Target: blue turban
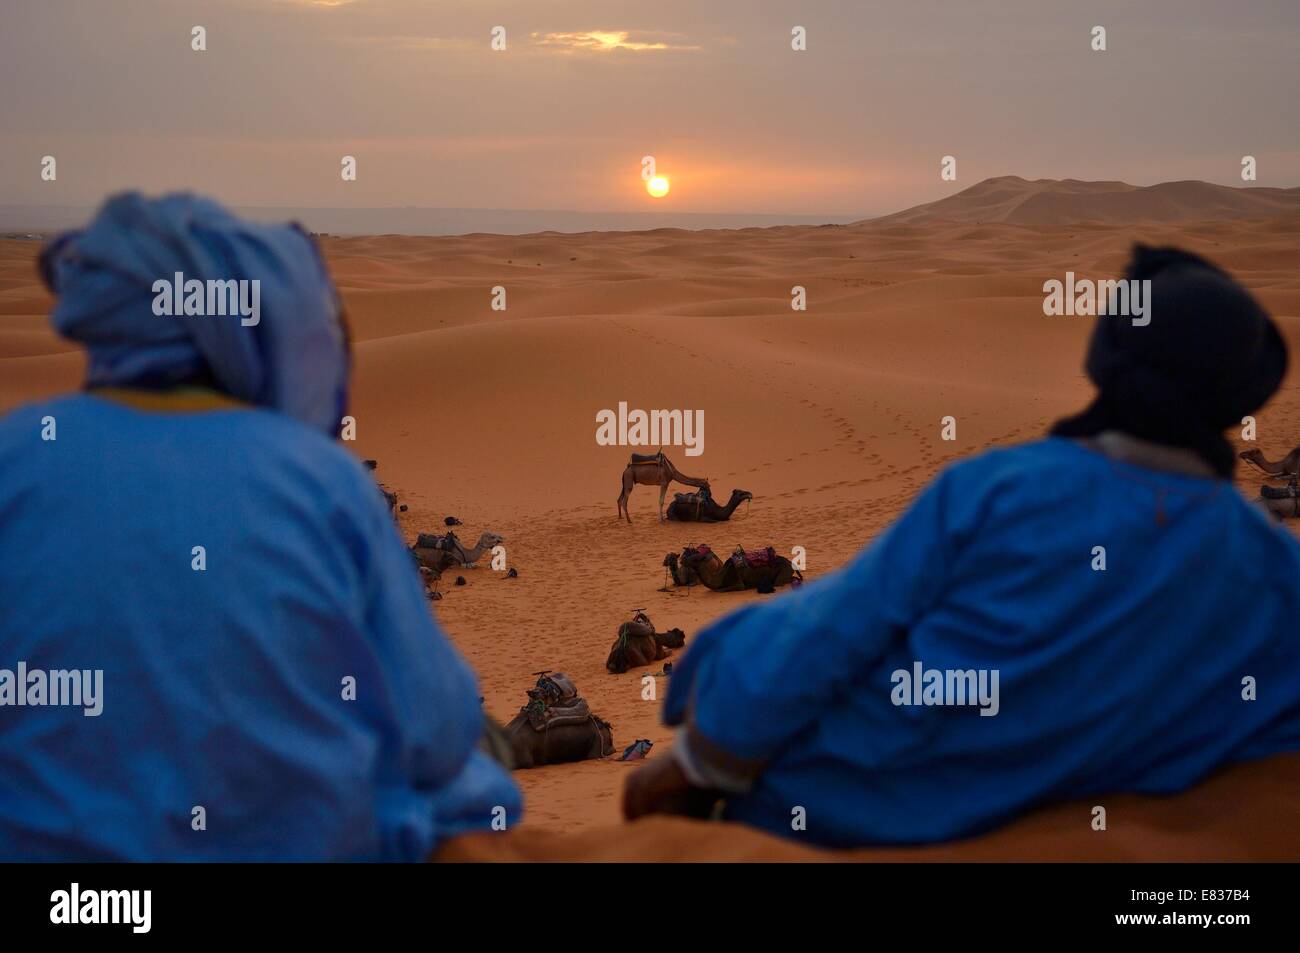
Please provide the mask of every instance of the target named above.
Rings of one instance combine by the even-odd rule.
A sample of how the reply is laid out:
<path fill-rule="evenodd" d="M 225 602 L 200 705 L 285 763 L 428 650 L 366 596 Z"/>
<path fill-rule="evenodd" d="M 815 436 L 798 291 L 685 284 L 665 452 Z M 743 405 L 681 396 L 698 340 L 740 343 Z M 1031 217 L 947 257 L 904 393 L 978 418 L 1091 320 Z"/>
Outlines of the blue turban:
<path fill-rule="evenodd" d="M 182 192 L 151 200 L 131 191 L 109 199 L 86 229 L 60 235 L 41 254 L 41 275 L 59 299 L 51 318 L 57 333 L 84 346 L 89 356 L 86 387 L 140 386 L 165 387 L 206 379 L 235 399 L 281 412 L 330 435 L 337 435 L 346 406 L 350 356 L 338 297 L 314 241 L 298 224 L 262 225 L 241 220 L 213 201 Z M 155 281 L 173 282 L 179 273 L 187 281 L 258 281 L 261 310 L 256 323 L 242 321 L 239 315 L 176 315 L 155 313 Z"/>
<path fill-rule="evenodd" d="M 1176 248 L 1153 248 L 1138 244 L 1124 276 L 1127 281 L 1150 281 L 1150 325 L 1135 325 L 1128 316 L 1106 312 L 1097 318 L 1084 368 L 1100 393 L 1085 411 L 1055 424 L 1052 435 L 1073 438 L 1089 438 L 1111 429 L 1154 442 L 1193 450 L 1224 478 L 1232 477 L 1236 456 L 1223 431 L 1263 405 L 1280 386 L 1288 365 L 1288 348 L 1274 321 L 1245 288 L 1207 260 Z"/>

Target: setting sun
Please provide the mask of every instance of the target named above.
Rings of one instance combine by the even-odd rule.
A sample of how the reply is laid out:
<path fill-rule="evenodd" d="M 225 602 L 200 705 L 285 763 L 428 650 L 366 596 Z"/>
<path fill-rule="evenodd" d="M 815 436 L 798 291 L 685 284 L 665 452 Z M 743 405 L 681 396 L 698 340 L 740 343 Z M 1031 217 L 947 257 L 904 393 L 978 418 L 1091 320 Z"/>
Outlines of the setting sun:
<path fill-rule="evenodd" d="M 660 176 L 655 176 L 647 181 L 646 188 L 649 194 L 653 197 L 658 198 L 662 197 L 668 193 L 670 189 L 670 184 L 667 178 Z"/>

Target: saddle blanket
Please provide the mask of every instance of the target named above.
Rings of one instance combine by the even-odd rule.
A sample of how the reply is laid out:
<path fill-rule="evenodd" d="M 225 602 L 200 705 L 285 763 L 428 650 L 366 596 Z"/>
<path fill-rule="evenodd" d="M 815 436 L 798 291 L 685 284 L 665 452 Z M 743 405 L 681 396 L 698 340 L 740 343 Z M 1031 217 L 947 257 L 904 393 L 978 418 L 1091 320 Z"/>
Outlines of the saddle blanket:
<path fill-rule="evenodd" d="M 586 699 L 577 698 L 562 706 L 549 705 L 539 700 L 534 700 L 524 707 L 530 726 L 537 731 L 544 731 L 551 727 L 585 723 L 592 715 Z"/>
<path fill-rule="evenodd" d="M 731 558 L 738 566 L 748 566 L 752 568 L 764 568 L 774 565 L 776 561 L 776 554 L 774 548 L 770 546 L 764 549 L 756 550 L 746 550 L 739 548 L 734 552 Z"/>

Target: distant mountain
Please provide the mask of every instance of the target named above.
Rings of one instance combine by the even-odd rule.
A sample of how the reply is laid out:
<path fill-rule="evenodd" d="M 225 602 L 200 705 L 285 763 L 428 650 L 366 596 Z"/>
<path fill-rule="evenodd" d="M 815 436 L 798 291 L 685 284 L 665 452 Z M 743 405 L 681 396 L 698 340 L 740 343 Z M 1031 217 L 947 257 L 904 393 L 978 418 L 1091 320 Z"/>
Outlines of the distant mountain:
<path fill-rule="evenodd" d="M 789 225 L 847 224 L 858 216 L 771 214 L 659 212 L 587 212 L 568 210 L 512 210 L 404 207 L 382 208 L 352 208 L 234 207 L 236 213 L 258 221 L 298 221 L 312 231 L 337 235 L 405 234 L 410 235 L 451 235 L 471 233 L 528 234 L 546 231 L 573 232 L 654 229 L 658 228 L 727 229 Z M 48 233 L 83 225 L 95 212 L 91 207 L 55 206 L 43 207 L 0 205 L 0 233 Z"/>
<path fill-rule="evenodd" d="M 952 196 L 858 224 L 919 224 L 944 221 L 967 223 L 1004 223 L 1029 225 L 1079 223 L 1120 224 L 1155 222 L 1181 222 L 1264 218 L 1300 214 L 1300 188 L 1236 188 L 1195 181 L 1181 181 L 1141 187 L 1121 182 L 1092 182 L 1076 180 L 1027 180 L 1014 175 L 987 179 Z"/>

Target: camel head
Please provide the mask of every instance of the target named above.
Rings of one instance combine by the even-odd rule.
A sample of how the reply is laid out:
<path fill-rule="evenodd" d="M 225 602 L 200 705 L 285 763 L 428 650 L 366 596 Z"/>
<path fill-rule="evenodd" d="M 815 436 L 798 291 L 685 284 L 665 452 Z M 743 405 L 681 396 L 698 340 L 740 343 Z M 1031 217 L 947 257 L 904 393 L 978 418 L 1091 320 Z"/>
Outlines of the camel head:
<path fill-rule="evenodd" d="M 702 551 L 699 549 L 689 547 L 683 551 L 681 558 L 681 565 L 686 568 L 695 568 L 712 555 L 711 551 Z"/>
<path fill-rule="evenodd" d="M 488 531 L 484 531 L 479 538 L 475 548 L 486 549 L 494 547 L 504 542 L 505 538 L 498 534 Z"/>
<path fill-rule="evenodd" d="M 673 628 L 664 633 L 660 633 L 657 637 L 661 644 L 670 648 L 679 648 L 685 645 L 686 637 L 684 632 L 679 628 Z"/>
<path fill-rule="evenodd" d="M 669 568 L 675 568 L 678 561 L 678 554 L 674 552 L 669 552 L 664 559 L 662 565 Z"/>
<path fill-rule="evenodd" d="M 1250 463 L 1259 470 L 1265 473 L 1272 474 L 1274 470 L 1261 450 L 1257 448 L 1253 448 L 1239 453 L 1240 458 Z"/>
<path fill-rule="evenodd" d="M 750 491 L 739 489 L 734 489 L 730 498 L 738 503 L 741 502 L 753 500 L 753 495 Z"/>

